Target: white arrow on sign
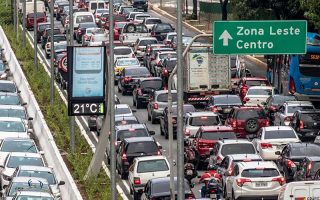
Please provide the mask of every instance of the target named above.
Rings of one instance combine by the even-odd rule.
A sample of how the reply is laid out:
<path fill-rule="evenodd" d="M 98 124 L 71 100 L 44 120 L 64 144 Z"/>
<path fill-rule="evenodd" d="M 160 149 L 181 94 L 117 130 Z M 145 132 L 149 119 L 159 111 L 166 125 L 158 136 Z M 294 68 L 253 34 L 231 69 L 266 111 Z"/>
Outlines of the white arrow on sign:
<path fill-rule="evenodd" d="M 223 40 L 223 46 L 228 46 L 228 40 L 231 39 L 232 40 L 233 39 L 230 34 L 229 34 L 227 30 L 224 30 L 224 31 L 219 38 L 219 40 Z"/>

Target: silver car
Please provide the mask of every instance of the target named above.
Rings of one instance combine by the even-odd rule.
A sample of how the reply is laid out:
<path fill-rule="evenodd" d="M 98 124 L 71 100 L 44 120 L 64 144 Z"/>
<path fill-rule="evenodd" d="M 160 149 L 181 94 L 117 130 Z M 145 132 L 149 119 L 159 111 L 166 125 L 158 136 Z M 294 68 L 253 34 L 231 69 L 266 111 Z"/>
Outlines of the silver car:
<path fill-rule="evenodd" d="M 154 91 L 154 92 L 151 97 L 150 101 L 147 106 L 148 117 L 148 121 L 151 121 L 152 124 L 155 124 L 158 119 L 162 116 L 163 112 L 163 111 L 168 105 L 168 90 L 160 90 L 158 91 Z M 172 100 L 173 104 L 176 104 L 177 100 L 177 92 L 176 90 L 172 90 Z"/>

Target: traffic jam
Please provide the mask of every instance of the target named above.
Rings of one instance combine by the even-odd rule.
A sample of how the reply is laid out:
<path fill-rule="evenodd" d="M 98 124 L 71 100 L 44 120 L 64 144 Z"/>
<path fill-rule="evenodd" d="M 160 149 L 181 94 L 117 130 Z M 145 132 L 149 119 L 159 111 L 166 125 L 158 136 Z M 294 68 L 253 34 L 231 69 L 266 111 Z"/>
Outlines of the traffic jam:
<path fill-rule="evenodd" d="M 177 77 L 173 74 L 171 121 L 168 117 L 168 80 L 177 63 L 177 35 L 174 24 L 153 12 L 148 11 L 148 0 L 134 0 L 130 2 L 114 1 L 115 12 L 109 14 L 108 1 L 78 0 L 70 9 L 69 1 L 54 0 L 55 27 L 53 33 L 54 49 L 51 53 L 51 26 L 43 2 L 39 2 L 38 12 L 43 14 L 35 14 L 31 11 L 27 15 L 27 29 L 33 31 L 33 20 L 37 15 L 37 41 L 46 59 L 54 58 L 54 74 L 56 82 L 65 91 L 68 86 L 67 48 L 67 31 L 69 27 L 69 10 L 73 8 L 74 45 L 79 46 L 106 46 L 109 56 L 109 16 L 113 14 L 114 24 L 114 66 L 109 66 L 115 73 L 116 104 L 115 108 L 115 125 L 116 143 L 110 144 L 110 134 L 106 150 L 107 161 L 110 165 L 110 153 L 112 145 L 116 145 L 116 170 L 125 184 L 131 200 L 170 200 L 170 174 L 176 174 L 176 169 L 170 169 L 168 154 L 169 121 L 172 122 L 174 139 L 179 133 L 184 135 L 184 155 L 174 156 L 184 156 L 185 192 L 185 199 L 276 199 L 287 200 L 320 199 L 320 112 L 314 102 L 295 95 L 298 89 L 290 79 L 287 85 L 289 92 L 281 93 L 273 85 L 271 80 L 264 74 L 256 74 L 254 69 L 247 68 L 245 59 L 241 56 L 214 55 L 212 49 L 212 36 L 205 36 L 201 39 L 194 40 L 195 34 L 182 34 L 183 49 L 188 49 L 183 61 L 184 125 L 182 133 L 177 132 L 177 92 L 176 87 Z M 86 118 L 89 130 L 97 139 L 101 133 L 104 116 L 91 116 Z M 11 178 L 15 167 L 21 164 L 16 161 L 11 174 L 1 173 L 1 188 L 19 179 Z M 0 98 L 18 98 L 17 90 L 12 87 L 14 92 L 3 94 Z M 11 152 L 6 160 L 3 170 L 7 168 L 13 155 Z M 308 52 L 300 61 L 311 62 Z M 28 130 L 25 120 L 19 122 L 24 130 Z M 24 167 L 19 166 L 14 174 L 16 177 Z M 13 124 L 4 118 L 0 123 Z M 311 34 L 310 41 L 320 37 Z M 28 132 L 25 139 L 30 141 Z M 19 100 L 9 100 L 17 102 L 21 107 Z M 6 140 L 2 140 L 2 148 Z M 28 119 L 24 114 L 22 119 Z M 18 145 L 21 141 L 13 143 Z M 6 90 L 9 86 L 0 90 Z"/>

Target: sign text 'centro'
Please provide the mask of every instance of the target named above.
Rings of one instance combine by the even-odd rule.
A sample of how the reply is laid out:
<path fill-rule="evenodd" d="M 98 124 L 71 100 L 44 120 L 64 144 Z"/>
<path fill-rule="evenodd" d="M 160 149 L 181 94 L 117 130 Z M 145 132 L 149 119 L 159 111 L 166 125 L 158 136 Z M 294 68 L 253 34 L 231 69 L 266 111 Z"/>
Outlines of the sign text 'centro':
<path fill-rule="evenodd" d="M 294 21 L 220 21 L 214 22 L 213 28 L 214 40 L 214 46 L 213 50 L 215 54 L 303 54 L 306 52 L 307 22 L 302 20 L 298 20 Z"/>

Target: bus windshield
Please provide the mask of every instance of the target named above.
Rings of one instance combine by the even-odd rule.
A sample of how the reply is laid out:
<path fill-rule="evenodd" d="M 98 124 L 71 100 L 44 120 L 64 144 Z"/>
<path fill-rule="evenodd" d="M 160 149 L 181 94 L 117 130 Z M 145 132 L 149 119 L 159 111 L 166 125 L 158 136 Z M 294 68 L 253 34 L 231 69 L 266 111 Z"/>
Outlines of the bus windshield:
<path fill-rule="evenodd" d="M 304 55 L 300 55 L 299 58 L 300 73 L 303 75 L 307 76 L 320 77 L 320 71 L 319 69 L 315 69 L 316 66 L 316 68 L 320 67 L 320 53 L 308 53 Z"/>

